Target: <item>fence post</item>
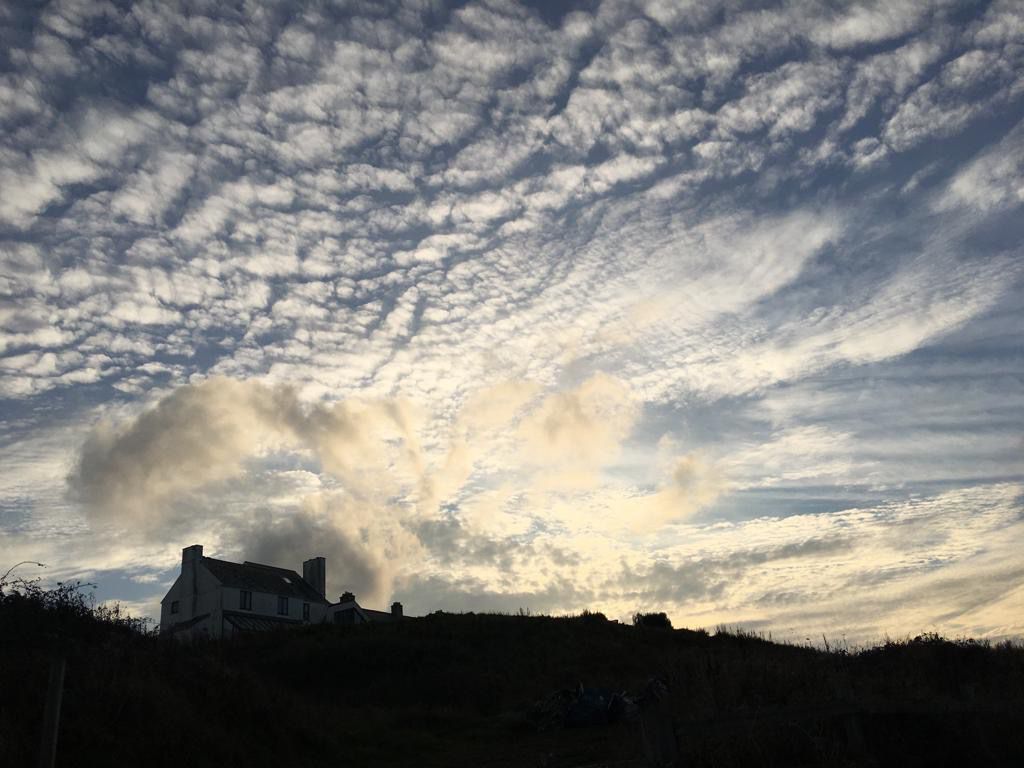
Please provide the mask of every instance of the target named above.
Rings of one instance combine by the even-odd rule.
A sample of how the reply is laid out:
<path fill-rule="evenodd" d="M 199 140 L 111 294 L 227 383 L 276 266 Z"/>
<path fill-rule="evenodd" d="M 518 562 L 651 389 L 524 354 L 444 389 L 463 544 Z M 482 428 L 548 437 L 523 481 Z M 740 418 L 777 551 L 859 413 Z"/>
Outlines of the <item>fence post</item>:
<path fill-rule="evenodd" d="M 38 764 L 38 768 L 53 768 L 55 761 L 66 660 L 62 653 L 51 657 L 48 686 L 44 710 L 42 735 L 40 744 Z"/>
<path fill-rule="evenodd" d="M 663 681 L 656 679 L 648 683 L 640 703 L 640 730 L 642 746 L 648 765 L 657 768 L 672 768 L 677 765 L 678 755 L 677 739 L 673 717 L 670 693 Z"/>

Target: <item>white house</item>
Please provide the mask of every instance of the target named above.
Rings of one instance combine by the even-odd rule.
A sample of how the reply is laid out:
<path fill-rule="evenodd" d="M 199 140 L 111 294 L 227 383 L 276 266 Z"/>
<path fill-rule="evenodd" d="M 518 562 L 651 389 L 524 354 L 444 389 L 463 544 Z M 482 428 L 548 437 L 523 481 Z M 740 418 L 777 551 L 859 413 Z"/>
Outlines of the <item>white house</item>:
<path fill-rule="evenodd" d="M 161 631 L 182 639 L 230 637 L 242 632 L 266 630 L 328 621 L 340 624 L 353 624 L 374 621 L 391 621 L 402 618 L 402 605 L 395 602 L 390 613 L 361 608 L 351 593 L 344 593 L 338 603 L 332 604 L 325 598 L 326 578 L 326 560 L 321 556 L 304 561 L 302 576 L 291 570 L 246 561 L 240 564 L 203 556 L 202 544 L 183 548 L 181 573 L 161 602 Z"/>

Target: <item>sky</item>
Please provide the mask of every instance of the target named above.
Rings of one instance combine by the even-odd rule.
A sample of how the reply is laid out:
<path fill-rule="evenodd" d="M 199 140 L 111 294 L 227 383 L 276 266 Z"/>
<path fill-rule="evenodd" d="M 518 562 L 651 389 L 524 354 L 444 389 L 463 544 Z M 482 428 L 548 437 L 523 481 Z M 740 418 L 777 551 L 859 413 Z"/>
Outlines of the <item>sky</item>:
<path fill-rule="evenodd" d="M 0 5 L 0 568 L 28 559 L 16 575 L 91 582 L 96 597 L 154 617 L 188 544 L 203 543 L 206 555 L 297 568 L 306 557 L 326 556 L 329 597 L 350 589 L 369 608 L 401 599 L 407 612 L 486 610 L 542 613 L 666 611 L 677 627 L 738 626 L 800 641 L 826 636 L 861 644 L 926 632 L 997 639 L 1024 636 L 1024 10 L 1020 2 L 611 2 L 99 2 L 75 0 Z"/>

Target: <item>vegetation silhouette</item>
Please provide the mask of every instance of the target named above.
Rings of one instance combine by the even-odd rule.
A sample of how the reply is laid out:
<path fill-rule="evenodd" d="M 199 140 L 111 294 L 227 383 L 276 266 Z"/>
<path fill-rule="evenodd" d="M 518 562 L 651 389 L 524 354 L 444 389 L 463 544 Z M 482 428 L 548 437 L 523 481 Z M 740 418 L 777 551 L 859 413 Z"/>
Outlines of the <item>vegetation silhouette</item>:
<path fill-rule="evenodd" d="M 661 629 L 672 629 L 672 624 L 667 614 L 663 612 L 653 613 L 646 613 L 638 612 L 633 615 L 632 622 L 634 626 Z"/>
<path fill-rule="evenodd" d="M 743 631 L 674 629 L 642 612 L 632 626 L 609 621 L 600 612 L 564 617 L 440 612 L 394 624 L 347 627 L 321 626 L 185 645 L 160 637 L 147 624 L 91 602 L 78 584 L 46 590 L 27 580 L 0 585 L 0 765 L 31 765 L 38 748 L 49 660 L 56 651 L 67 658 L 57 766 L 161 765 L 330 766 L 517 766 L 652 765 L 656 759 L 641 741 L 653 726 L 634 717 L 610 718 L 598 727 L 568 727 L 543 707 L 562 690 L 592 696 L 595 690 L 623 692 L 622 712 L 652 699 L 668 719 L 658 738 L 674 740 L 673 758 L 679 766 L 1024 765 L 1024 647 L 1017 643 L 994 644 L 926 635 L 859 650 L 781 644 Z"/>

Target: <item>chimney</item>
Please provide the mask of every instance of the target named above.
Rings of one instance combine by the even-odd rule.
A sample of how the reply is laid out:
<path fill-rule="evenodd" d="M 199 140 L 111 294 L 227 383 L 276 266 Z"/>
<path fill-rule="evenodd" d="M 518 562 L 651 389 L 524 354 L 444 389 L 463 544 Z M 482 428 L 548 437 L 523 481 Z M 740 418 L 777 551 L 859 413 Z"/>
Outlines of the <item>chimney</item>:
<path fill-rule="evenodd" d="M 325 597 L 326 591 L 326 562 L 324 557 L 314 557 L 303 562 L 303 577 L 306 582 L 314 588 L 321 597 Z"/>
<path fill-rule="evenodd" d="M 181 601 L 183 605 L 182 618 L 185 619 L 194 617 L 196 610 L 196 605 L 198 593 L 197 568 L 203 554 L 203 545 L 197 544 L 186 547 L 182 550 L 182 559 L 181 572 L 183 580 L 183 592 Z"/>
<path fill-rule="evenodd" d="M 403 607 L 401 603 L 396 601 L 392 604 L 391 609 L 391 613 L 393 617 L 397 619 L 403 617 Z"/>

